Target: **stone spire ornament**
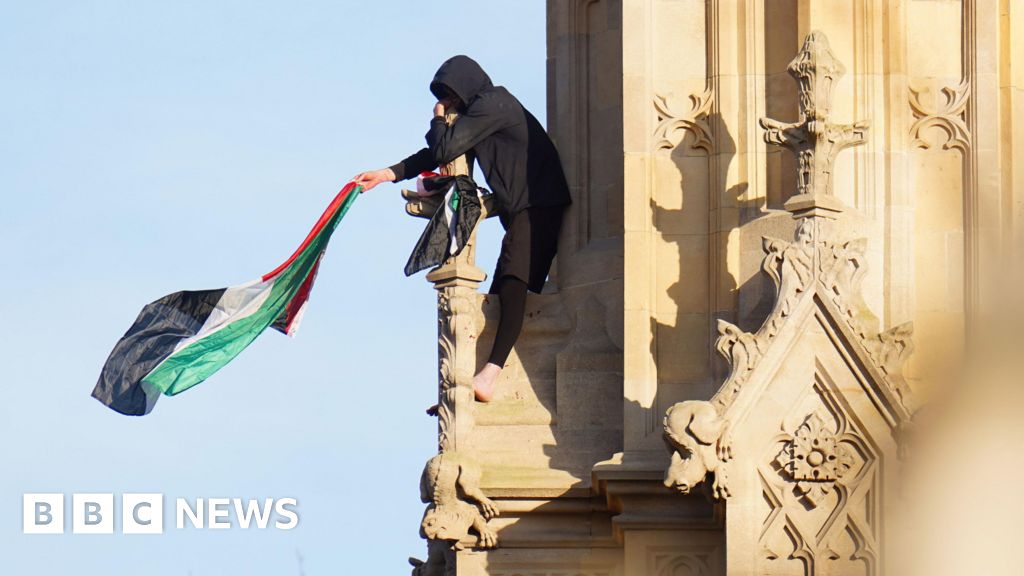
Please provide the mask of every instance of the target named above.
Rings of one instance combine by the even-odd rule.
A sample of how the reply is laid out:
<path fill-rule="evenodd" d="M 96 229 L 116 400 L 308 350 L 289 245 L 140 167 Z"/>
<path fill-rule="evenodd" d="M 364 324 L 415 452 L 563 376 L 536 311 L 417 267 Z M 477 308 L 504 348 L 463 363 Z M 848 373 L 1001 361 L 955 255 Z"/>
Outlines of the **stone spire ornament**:
<path fill-rule="evenodd" d="M 836 124 L 831 121 L 832 96 L 836 85 L 845 72 L 844 66 L 834 56 L 824 33 L 815 30 L 806 37 L 801 50 L 788 66 L 788 71 L 798 83 L 800 102 L 799 120 L 795 123 L 785 123 L 763 117 L 759 122 L 766 131 L 764 139 L 767 143 L 784 147 L 792 151 L 798 159 L 797 193 L 786 202 L 785 208 L 798 217 L 834 215 L 844 210 L 844 204 L 833 194 L 833 169 L 836 156 L 841 150 L 865 143 L 869 123 L 864 121 L 847 124 Z"/>

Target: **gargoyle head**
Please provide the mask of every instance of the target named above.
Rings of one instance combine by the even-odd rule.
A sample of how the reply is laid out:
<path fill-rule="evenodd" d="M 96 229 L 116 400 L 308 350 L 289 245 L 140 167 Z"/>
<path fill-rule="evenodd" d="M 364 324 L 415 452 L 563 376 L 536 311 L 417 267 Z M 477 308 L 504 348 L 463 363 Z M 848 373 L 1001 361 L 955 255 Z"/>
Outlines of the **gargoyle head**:
<path fill-rule="evenodd" d="M 432 540 L 440 540 L 457 541 L 465 536 L 473 518 L 468 518 L 455 507 L 440 505 L 427 510 L 421 524 L 421 532 L 423 537 Z"/>
<path fill-rule="evenodd" d="M 666 473 L 664 484 L 666 487 L 675 489 L 684 494 L 688 494 L 692 489 L 696 485 L 703 481 L 708 472 L 707 468 L 700 459 L 691 457 L 684 459 L 676 451 L 672 456 L 671 463 Z"/>

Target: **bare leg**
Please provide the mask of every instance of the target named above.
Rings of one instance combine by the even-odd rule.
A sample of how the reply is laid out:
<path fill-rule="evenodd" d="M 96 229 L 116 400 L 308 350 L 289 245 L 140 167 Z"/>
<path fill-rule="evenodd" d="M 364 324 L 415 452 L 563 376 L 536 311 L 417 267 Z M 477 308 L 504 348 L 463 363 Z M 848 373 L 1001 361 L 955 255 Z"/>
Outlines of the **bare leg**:
<path fill-rule="evenodd" d="M 497 280 L 498 284 L 495 292 L 500 297 L 501 313 L 493 347 L 488 363 L 474 376 L 473 383 L 474 393 L 477 401 L 488 402 L 493 398 L 495 383 L 510 352 L 522 329 L 527 290 L 527 283 L 513 276 L 503 276 Z"/>

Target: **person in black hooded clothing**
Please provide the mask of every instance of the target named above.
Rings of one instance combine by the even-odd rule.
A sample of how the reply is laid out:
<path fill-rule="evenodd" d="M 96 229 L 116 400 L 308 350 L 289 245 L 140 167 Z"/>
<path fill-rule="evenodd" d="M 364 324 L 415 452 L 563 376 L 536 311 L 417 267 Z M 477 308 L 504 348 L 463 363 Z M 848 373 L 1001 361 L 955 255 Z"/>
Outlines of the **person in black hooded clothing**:
<path fill-rule="evenodd" d="M 558 153 L 552 141 L 536 118 L 502 86 L 494 86 L 479 64 L 467 56 L 457 55 L 445 61 L 434 76 L 429 88 L 438 101 L 426 136 L 427 146 L 389 168 L 361 173 L 352 179 L 366 191 L 383 182 L 405 180 L 449 162 L 469 151 L 476 159 L 495 198 L 498 214 L 505 232 L 490 292 L 499 296 L 501 304 L 499 325 L 488 363 L 474 376 L 473 385 L 476 399 L 487 403 L 492 397 L 496 380 L 522 328 L 527 290 L 540 294 L 555 254 L 564 210 L 571 200 Z M 458 120 L 449 126 L 445 121 L 445 112 L 452 109 L 459 113 Z"/>

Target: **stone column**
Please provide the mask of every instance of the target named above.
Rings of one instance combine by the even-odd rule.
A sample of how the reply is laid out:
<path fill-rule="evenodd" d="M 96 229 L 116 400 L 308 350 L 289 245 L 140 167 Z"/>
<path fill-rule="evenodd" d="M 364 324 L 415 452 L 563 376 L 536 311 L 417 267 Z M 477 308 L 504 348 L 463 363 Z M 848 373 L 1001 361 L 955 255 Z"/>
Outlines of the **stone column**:
<path fill-rule="evenodd" d="M 473 428 L 473 405 L 472 378 L 476 370 L 476 339 L 479 332 L 477 322 L 479 311 L 477 292 L 480 284 L 487 276 L 475 263 L 476 230 L 459 254 L 448 259 L 425 276 L 437 291 L 438 325 L 438 438 L 439 452 L 456 451 Z M 441 174 L 450 176 L 471 175 L 472 159 L 464 154 L 440 168 Z M 410 214 L 429 218 L 440 204 L 441 196 L 428 199 L 411 201 L 407 209 Z M 482 202 L 480 222 L 487 217 L 491 202 Z M 445 116 L 449 125 L 457 120 L 457 114 L 452 113 Z"/>

